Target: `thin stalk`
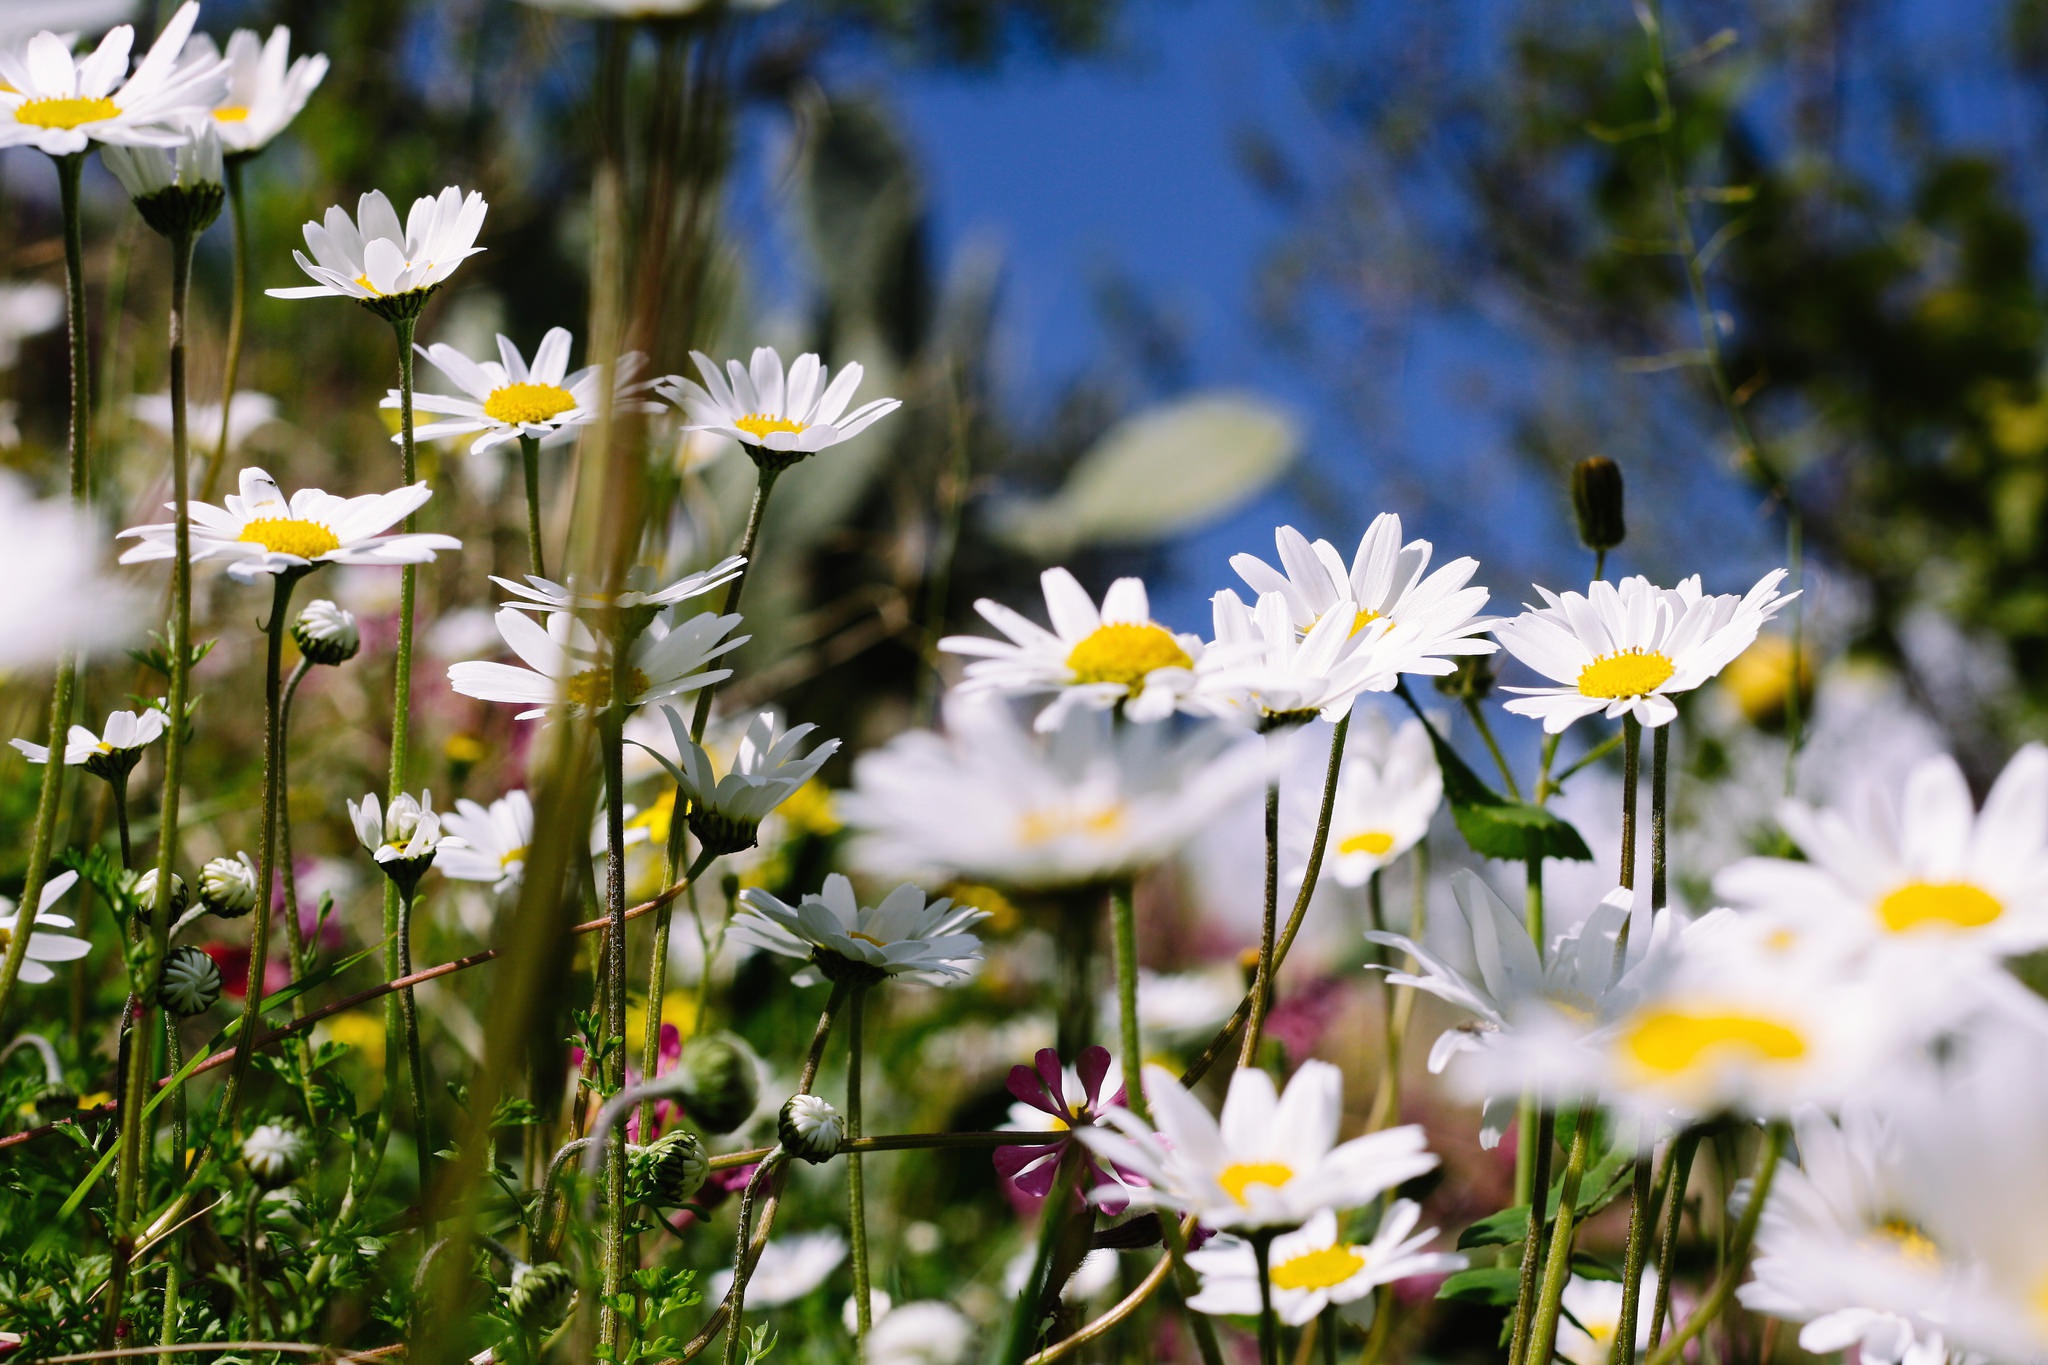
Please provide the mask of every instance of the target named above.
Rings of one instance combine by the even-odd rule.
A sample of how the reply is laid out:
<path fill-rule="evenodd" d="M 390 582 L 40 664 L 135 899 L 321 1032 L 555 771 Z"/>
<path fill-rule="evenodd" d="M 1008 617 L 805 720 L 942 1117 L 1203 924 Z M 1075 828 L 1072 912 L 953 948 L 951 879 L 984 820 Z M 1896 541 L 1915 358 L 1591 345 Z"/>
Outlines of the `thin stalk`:
<path fill-rule="evenodd" d="M 1074 1057 L 1095 1039 L 1096 1005 L 1092 966 L 1096 954 L 1099 913 L 1092 901 L 1080 896 L 1067 896 L 1056 905 L 1055 932 L 1055 1048 L 1064 1059 Z"/>
<path fill-rule="evenodd" d="M 1672 1169 L 1668 1183 L 1667 1203 L 1669 1208 L 1658 1256 L 1658 1281 L 1650 1325 L 1649 1346 L 1653 1352 L 1660 1342 L 1669 1311 L 1671 1288 L 1685 1206 L 1685 1194 L 1698 1141 L 1697 1133 L 1687 1130 L 1674 1139 L 1671 1154 Z"/>
<path fill-rule="evenodd" d="M 1636 1161 L 1632 1181 L 1629 1225 L 1624 1254 L 1621 1310 L 1611 1355 L 1613 1365 L 1633 1365 L 1636 1357 L 1637 1322 L 1646 1247 L 1655 1213 L 1652 1163 L 1646 1156 Z"/>
<path fill-rule="evenodd" d="M 410 1100 L 413 1112 L 420 1216 L 424 1242 L 430 1246 L 434 1239 L 434 1222 L 429 1199 L 433 1145 L 428 1112 L 418 1016 L 414 988 L 407 985 L 398 994 L 403 1027 Z M 412 917 L 417 895 L 416 882 L 401 888 L 398 939 L 399 978 L 413 975 L 411 939 Z"/>
<path fill-rule="evenodd" d="M 1126 1080 L 1126 1100 L 1129 1111 L 1145 1123 L 1151 1121 L 1142 1083 L 1143 1050 L 1138 998 L 1138 968 L 1133 885 L 1125 879 L 1112 888 L 1111 897 L 1114 932 L 1115 967 L 1117 976 L 1122 1069 Z"/>
<path fill-rule="evenodd" d="M 1640 722 L 1631 714 L 1623 717 L 1623 741 L 1622 824 L 1619 873 L 1619 884 L 1627 889 L 1635 886 L 1637 818 L 1641 730 Z"/>
<path fill-rule="evenodd" d="M 305 956 L 303 927 L 300 922 L 288 811 L 283 809 L 279 813 L 279 873 L 287 947 L 289 981 L 296 986 L 303 972 Z M 293 705 L 301 683 L 314 666 L 310 659 L 302 658 L 294 668 L 285 686 L 281 707 L 280 726 L 281 742 L 278 757 L 280 768 L 279 792 L 284 795 L 289 792 L 289 736 Z M 304 1009 L 303 997 L 295 997 L 291 1003 L 293 1018 L 302 1017 Z M 308 1055 L 301 1060 L 310 1067 Z"/>
<path fill-rule="evenodd" d="M 735 1274 L 727 1301 L 729 1315 L 726 1345 L 723 1357 L 724 1365 L 738 1365 L 743 1322 L 745 1292 L 753 1268 L 750 1241 L 753 1207 L 761 1189 L 772 1175 L 779 1163 L 780 1153 L 779 1148 L 760 1164 L 745 1188 L 740 1204 L 736 1237 Z"/>
<path fill-rule="evenodd" d="M 248 268 L 247 215 L 242 183 L 243 155 L 229 155 L 224 162 L 226 194 L 232 233 L 230 312 L 223 374 L 221 426 L 202 484 L 201 498 L 210 500 L 217 490 L 229 443 L 231 408 L 237 382 L 243 340 Z"/>
<path fill-rule="evenodd" d="M 1335 1305 L 1331 1303 L 1322 1311 L 1318 1335 L 1320 1343 L 1322 1365 L 1338 1365 L 1338 1318 Z M 1382 1314 L 1385 1310 L 1384 1304 L 1380 1306 Z"/>
<path fill-rule="evenodd" d="M 1552 1359 L 1561 1311 L 1561 1298 L 1570 1279 L 1577 1197 L 1589 1156 L 1595 1114 L 1589 1109 L 1580 1111 L 1560 1188 L 1558 1208 L 1552 1225 L 1542 1286 L 1538 1295 L 1535 1318 L 1521 1365 L 1543 1365 Z"/>
<path fill-rule="evenodd" d="M 737 610 L 748 574 L 751 570 L 768 501 L 781 471 L 765 466 L 758 468 L 758 479 L 741 545 L 738 553 L 746 562 L 729 585 L 721 611 L 721 615 L 730 615 Z M 699 690 L 691 724 L 691 739 L 700 743 L 709 718 L 715 687 L 708 686 Z"/>
<path fill-rule="evenodd" d="M 1790 1131 L 1784 1121 L 1774 1121 L 1768 1125 L 1748 1201 L 1729 1244 L 1726 1266 L 1719 1278 L 1683 1326 L 1647 1356 L 1647 1365 L 1674 1365 L 1688 1342 L 1701 1333 L 1727 1306 L 1747 1268 L 1750 1248 Z"/>
<path fill-rule="evenodd" d="M 1412 1015 L 1417 993 L 1411 986 L 1388 987 L 1383 980 L 1381 989 L 1390 991 L 1385 1062 L 1368 1115 L 1367 1132 L 1376 1132 L 1392 1125 L 1400 1112 L 1400 1081 L 1407 1027 Z M 1412 942 L 1422 943 L 1426 929 L 1429 870 L 1428 845 L 1426 839 L 1416 845 L 1413 869 L 1413 900 L 1408 935 Z M 1415 966 L 1411 957 L 1403 970 L 1412 971 Z"/>
<path fill-rule="evenodd" d="M 121 868 L 125 871 L 132 868 L 132 848 L 127 796 L 128 790 L 128 773 L 122 773 L 113 777 L 108 783 L 116 817 Z M 53 753 L 50 761 L 57 761 L 57 756 Z"/>
<path fill-rule="evenodd" d="M 863 1349 L 872 1321 L 862 1159 L 858 1151 L 847 1152 L 849 1222 L 857 1349 Z M 846 1083 L 846 1137 L 857 1140 L 861 1135 L 862 1106 L 863 1023 L 867 989 L 858 985 L 851 991 L 848 1015 L 848 1069 Z"/>
<path fill-rule="evenodd" d="M 673 902 L 665 902 L 656 913 L 655 937 L 651 960 L 642 1053 L 642 1079 L 649 1082 L 659 1075 L 660 1043 L 665 1000 L 669 938 L 673 909 Z M 717 856 L 711 850 L 702 850 L 684 875 L 684 882 L 692 886 Z M 649 1100 L 640 1107 L 638 1129 L 642 1143 L 653 1141 L 653 1101 Z M 682 823 L 680 814 L 672 814 L 672 828 Z M 666 879 L 673 885 L 674 875 L 672 865 Z M 704 970 L 708 976 L 709 962 L 707 957 Z"/>
<path fill-rule="evenodd" d="M 1252 987 L 1252 1006 L 1240 1050 L 1238 1064 L 1240 1068 L 1254 1065 L 1265 1020 L 1271 1008 L 1274 994 L 1273 981 L 1276 959 L 1278 894 L 1280 793 L 1277 781 L 1271 781 L 1266 788 L 1264 826 L 1266 849 L 1264 904 L 1257 970 Z"/>
<path fill-rule="evenodd" d="M 526 534 L 530 574 L 542 577 L 546 576 L 539 494 L 539 467 L 540 445 L 538 438 L 522 434 L 520 438 L 526 505 Z"/>
<path fill-rule="evenodd" d="M 1595 563 L 1593 577 L 1594 581 L 1604 580 L 1605 563 L 1608 550 L 1605 546 L 1595 550 Z"/>
<path fill-rule="evenodd" d="M 1671 723 L 1655 729 L 1652 748 L 1650 856 L 1651 870 L 1651 908 L 1657 911 L 1667 904 L 1667 776 Z"/>
<path fill-rule="evenodd" d="M 1523 1245 L 1508 1365 L 1519 1365 L 1528 1359 L 1527 1346 L 1534 1315 L 1548 1213 L 1548 1191 L 1552 1148 L 1554 1144 L 1554 1114 L 1546 1108 L 1535 1122 L 1533 1141 L 1530 1127 L 1518 1127 L 1518 1144 L 1530 1153 L 1530 1178 L 1532 1193 L 1526 1205 L 1530 1212 Z"/>
<path fill-rule="evenodd" d="M 1520 789 L 1511 767 L 1505 758 L 1478 698 L 1467 696 L 1464 701 L 1465 708 L 1496 765 L 1511 798 L 1517 801 L 1522 799 Z"/>
<path fill-rule="evenodd" d="M 600 726 L 606 802 L 607 861 L 606 908 L 610 924 L 604 941 L 603 976 L 605 987 L 605 1047 L 599 1092 L 608 1099 L 624 1088 L 627 972 L 623 752 L 624 697 L 626 693 L 627 641 L 618 638 L 612 647 L 612 704 L 603 711 Z M 625 1136 L 622 1124 L 612 1134 L 605 1153 L 602 1259 L 603 1292 L 599 1337 L 617 1348 L 622 1341 L 628 1317 L 614 1306 L 616 1298 L 625 1290 L 627 1209 Z"/>
<path fill-rule="evenodd" d="M 1268 1232 L 1258 1232 L 1251 1237 L 1260 1290 L 1259 1345 L 1261 1365 L 1280 1365 L 1280 1355 L 1278 1325 L 1273 1303 L 1270 1270 L 1270 1249 L 1272 1234 Z"/>
<path fill-rule="evenodd" d="M 1030 1270 L 1013 1303 L 1002 1348 L 996 1358 L 1005 1365 L 1023 1359 L 1029 1346 L 1036 1340 L 1039 1308 L 1044 1299 L 1047 1279 L 1067 1216 L 1071 1211 L 1078 1161 L 1075 1152 L 1076 1143 L 1063 1151 L 1056 1165 L 1054 1177 L 1041 1208 L 1039 1230 Z"/>

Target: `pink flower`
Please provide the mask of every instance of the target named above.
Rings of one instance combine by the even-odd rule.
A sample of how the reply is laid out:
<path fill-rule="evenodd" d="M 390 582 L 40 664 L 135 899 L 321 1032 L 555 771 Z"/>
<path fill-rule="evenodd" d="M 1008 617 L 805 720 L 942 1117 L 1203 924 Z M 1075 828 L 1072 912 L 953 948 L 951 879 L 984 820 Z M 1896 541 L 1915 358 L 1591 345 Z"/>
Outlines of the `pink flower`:
<path fill-rule="evenodd" d="M 1119 1069 L 1106 1047 L 1090 1046 L 1080 1052 L 1073 1067 L 1063 1067 L 1055 1050 L 1048 1048 L 1036 1052 L 1033 1066 L 1015 1065 L 1008 1076 L 1007 1087 L 1016 1100 L 1004 1129 L 1025 1132 L 1061 1132 L 1067 1135 L 1049 1141 L 996 1148 L 993 1166 L 1026 1208 L 1047 1197 L 1063 1156 L 1070 1145 L 1072 1129 L 1091 1123 L 1104 1109 L 1125 1107 L 1128 1100 Z M 1105 1171 L 1092 1155 L 1083 1153 L 1074 1193 L 1077 1202 L 1085 1203 L 1089 1191 L 1103 1185 L 1123 1187 L 1136 1181 L 1113 1167 Z M 1123 1211 L 1128 1201 L 1107 1198 L 1098 1205 L 1111 1217 Z M 1114 1077 L 1113 1087 L 1105 1099 L 1104 1091 Z"/>

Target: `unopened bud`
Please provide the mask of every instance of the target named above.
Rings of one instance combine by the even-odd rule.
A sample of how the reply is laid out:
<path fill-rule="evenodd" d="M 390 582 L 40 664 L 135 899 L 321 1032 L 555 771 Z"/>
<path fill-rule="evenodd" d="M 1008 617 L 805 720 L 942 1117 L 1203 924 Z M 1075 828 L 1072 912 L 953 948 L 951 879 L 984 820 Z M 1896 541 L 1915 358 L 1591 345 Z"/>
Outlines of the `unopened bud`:
<path fill-rule="evenodd" d="M 202 867 L 199 878 L 200 903 L 211 913 L 224 918 L 237 918 L 248 914 L 256 907 L 258 871 L 245 853 L 214 857 Z"/>
<path fill-rule="evenodd" d="M 208 954 L 192 945 L 180 945 L 170 950 L 159 984 L 159 999 L 163 1006 L 179 1016 L 188 1018 L 204 1013 L 218 1001 L 222 987 L 222 977 L 218 966 Z"/>
<path fill-rule="evenodd" d="M 1602 553 L 1621 544 L 1625 538 L 1623 478 L 1619 467 L 1607 457 L 1592 456 L 1582 460 L 1574 467 L 1571 477 L 1571 493 L 1581 541 L 1589 549 Z"/>
<path fill-rule="evenodd" d="M 339 665 L 354 657 L 360 650 L 360 635 L 354 615 L 328 599 L 321 599 L 310 602 L 294 621 L 291 630 L 294 641 L 307 659 L 318 665 Z"/>
<path fill-rule="evenodd" d="M 703 1186 L 709 1175 L 709 1164 L 701 1142 L 694 1134 L 676 1131 L 651 1144 L 632 1148 L 630 1152 L 630 1179 L 637 1199 L 666 1208 L 677 1208 L 689 1201 Z"/>
<path fill-rule="evenodd" d="M 157 899 L 157 871 L 153 868 L 139 875 L 134 882 L 133 891 L 137 904 L 144 914 L 152 913 Z M 170 880 L 170 902 L 169 913 L 174 916 L 182 914 L 189 904 L 189 890 L 181 877 L 173 873 Z"/>
<path fill-rule="evenodd" d="M 555 1261 L 535 1265 L 521 1263 L 514 1268 L 508 1292 L 508 1302 L 514 1316 L 529 1332 L 549 1332 L 564 1319 L 576 1289 L 574 1277 L 567 1268 Z"/>
<path fill-rule="evenodd" d="M 735 1130 L 751 1116 L 758 1102 L 759 1065 L 749 1045 L 732 1033 L 720 1031 L 694 1036 L 684 1045 L 676 1067 L 680 1081 L 683 1104 L 690 1118 L 707 1133 L 722 1134 Z"/>
<path fill-rule="evenodd" d="M 241 1157 L 252 1178 L 263 1189 L 274 1189 L 290 1183 L 303 1173 L 310 1154 L 308 1141 L 296 1128 L 281 1124 L 265 1124 L 252 1131 L 241 1145 Z"/>
<path fill-rule="evenodd" d="M 828 1100 L 814 1094 L 798 1094 L 790 1098 L 782 1108 L 778 1122 L 778 1141 L 789 1154 L 814 1164 L 828 1160 L 838 1152 L 846 1132 L 844 1117 Z"/>

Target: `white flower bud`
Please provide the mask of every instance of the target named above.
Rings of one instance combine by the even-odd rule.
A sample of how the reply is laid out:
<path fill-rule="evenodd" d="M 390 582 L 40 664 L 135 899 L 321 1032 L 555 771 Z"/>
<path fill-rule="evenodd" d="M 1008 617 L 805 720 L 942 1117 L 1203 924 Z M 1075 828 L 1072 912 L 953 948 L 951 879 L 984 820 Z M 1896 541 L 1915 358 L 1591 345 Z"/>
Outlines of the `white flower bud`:
<path fill-rule="evenodd" d="M 305 1137 L 295 1128 L 280 1124 L 265 1124 L 252 1131 L 244 1141 L 241 1150 L 242 1160 L 256 1183 L 266 1189 L 276 1188 L 289 1183 L 302 1174 L 310 1154 L 309 1145 Z"/>
<path fill-rule="evenodd" d="M 192 1017 L 204 1013 L 217 1002 L 222 988 L 222 977 L 218 966 L 208 954 L 191 945 L 180 945 L 170 950 L 159 984 L 158 995 L 163 1006 L 181 1017 Z"/>
<path fill-rule="evenodd" d="M 308 604 L 292 624 L 292 636 L 304 656 L 315 664 L 338 665 L 354 657 L 360 650 L 360 634 L 354 615 L 330 600 L 318 599 Z"/>
<path fill-rule="evenodd" d="M 199 879 L 199 892 L 202 905 L 210 912 L 223 918 L 238 918 L 254 910 L 257 899 L 257 869 L 246 853 L 214 857 L 202 867 Z"/>
<path fill-rule="evenodd" d="M 784 1148 L 793 1155 L 815 1164 L 829 1159 L 837 1153 L 845 1135 L 846 1127 L 843 1115 L 827 1100 L 815 1094 L 799 1094 L 791 1097 L 782 1108 L 778 1124 L 778 1139 Z"/>

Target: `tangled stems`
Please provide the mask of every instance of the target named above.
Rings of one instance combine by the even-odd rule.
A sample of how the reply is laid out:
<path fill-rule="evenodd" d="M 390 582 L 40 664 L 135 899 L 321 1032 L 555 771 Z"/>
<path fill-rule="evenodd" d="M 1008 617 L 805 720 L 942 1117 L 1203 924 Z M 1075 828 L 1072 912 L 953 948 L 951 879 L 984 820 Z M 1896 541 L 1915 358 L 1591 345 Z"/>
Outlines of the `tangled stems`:
<path fill-rule="evenodd" d="M 1645 1365 L 1674 1365 L 1688 1342 L 1701 1333 L 1726 1308 L 1747 1268 L 1748 1255 L 1788 1137 L 1788 1125 L 1780 1119 L 1767 1125 L 1758 1167 L 1752 1179 L 1750 1194 L 1730 1244 L 1726 1268 L 1699 1306 L 1670 1340 L 1652 1350 Z"/>
<path fill-rule="evenodd" d="M 540 444 L 538 438 L 521 433 L 520 440 L 526 504 L 526 534 L 530 574 L 543 577 L 546 573 L 539 502 L 539 462 Z"/>
<path fill-rule="evenodd" d="M 1669 1211 L 1659 1252 L 1657 1289 L 1650 1323 L 1649 1346 L 1653 1352 L 1661 1340 L 1670 1302 L 1670 1282 L 1675 1266 L 1677 1250 L 1685 1207 L 1685 1193 L 1698 1141 L 1697 1131 L 1687 1130 L 1674 1139 L 1668 1159 L 1671 1169 L 1666 1184 L 1668 1192 L 1664 1200 L 1654 1201 L 1660 1204 L 1668 1202 Z"/>
<path fill-rule="evenodd" d="M 857 1345 L 864 1344 L 872 1325 L 868 1255 L 864 1208 L 864 1187 L 861 1155 L 856 1151 L 847 1153 L 850 1244 Z M 846 1137 L 857 1140 L 861 1135 L 862 1102 L 863 1025 L 867 988 L 857 985 L 851 990 L 848 1017 L 848 1057 L 846 1119 Z"/>
<path fill-rule="evenodd" d="M 1520 1267 L 1508 1364 L 1515 1365 L 1527 1359 L 1527 1345 L 1534 1314 L 1548 1212 L 1549 1170 L 1554 1139 L 1554 1114 L 1546 1108 L 1534 1125 L 1535 1133 L 1532 1141 L 1529 1128 L 1518 1128 L 1518 1142 L 1530 1150 L 1529 1170 L 1531 1187 L 1534 1192 L 1527 1203 L 1528 1215 Z"/>
<path fill-rule="evenodd" d="M 1521 1357 L 1511 1359 L 1510 1365 L 1544 1365 L 1552 1359 L 1561 1310 L 1561 1299 L 1571 1276 L 1571 1263 L 1579 1189 L 1588 1161 L 1595 1115 L 1589 1110 L 1582 1110 L 1578 1116 L 1559 1194 L 1558 1206 L 1550 1237 L 1542 1287 L 1537 1298 L 1535 1317 Z M 1536 1220 L 1536 1206 L 1532 1204 L 1532 1230 Z M 1547 1198 L 1545 1191 L 1538 1191 L 1538 1197 Z"/>

